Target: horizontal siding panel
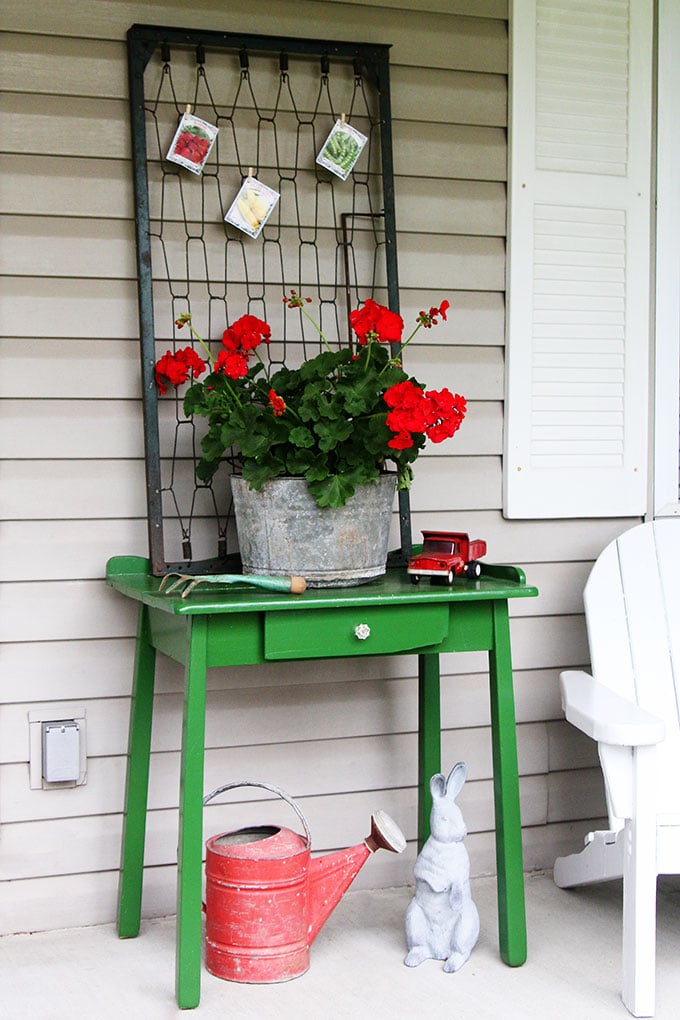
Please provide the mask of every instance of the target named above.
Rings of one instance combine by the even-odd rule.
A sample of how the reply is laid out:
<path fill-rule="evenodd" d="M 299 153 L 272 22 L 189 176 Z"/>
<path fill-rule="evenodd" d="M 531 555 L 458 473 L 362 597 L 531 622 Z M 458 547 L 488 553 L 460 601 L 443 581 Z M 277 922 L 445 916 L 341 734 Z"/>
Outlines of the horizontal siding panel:
<path fill-rule="evenodd" d="M 205 791 L 216 789 L 232 778 L 245 776 L 268 781 L 267 777 L 276 777 L 276 784 L 295 797 L 326 796 L 332 791 L 359 792 L 415 787 L 417 772 L 417 751 L 415 733 L 370 737 L 356 737 L 343 740 L 288 742 L 284 745 L 259 744 L 227 749 L 207 749 L 205 756 Z M 125 777 L 125 755 L 88 759 L 87 784 L 67 789 L 29 790 L 25 763 L 0 766 L 4 791 L 2 813 L 3 823 L 119 813 L 122 809 Z M 488 727 L 442 732 L 442 762 L 468 761 L 470 780 L 492 779 L 491 731 Z M 178 801 L 180 754 L 176 751 L 153 755 L 150 778 L 149 811 L 176 808 Z M 518 758 L 520 775 L 540 775 L 546 771 L 547 747 L 544 723 L 527 723 L 518 727 Z M 307 767 L 310 760 L 315 762 L 314 770 Z M 253 798 L 244 793 L 241 800 Z"/>
<path fill-rule="evenodd" d="M 123 160 L 87 159 L 42 155 L 17 155 L 9 153 L 0 157 L 0 165 L 3 176 L 3 186 L 0 200 L 2 212 L 42 217 L 56 215 L 77 218 L 124 219 L 132 221 L 134 214 L 130 164 Z"/>
<path fill-rule="evenodd" d="M 401 679 L 363 678 L 358 682 L 343 682 L 342 668 L 333 668 L 333 683 L 313 675 L 307 683 L 286 684 L 286 675 L 296 672 L 292 663 L 282 669 L 277 686 L 257 687 L 257 670 L 251 668 L 252 684 L 239 690 L 209 690 L 206 717 L 206 749 L 250 747 L 256 745 L 303 743 L 312 732 L 316 741 L 390 735 L 396 733 L 413 733 L 417 726 L 418 712 L 414 657 L 408 657 L 403 667 L 412 674 Z M 90 698 L 76 702 L 85 707 L 87 722 L 88 759 L 112 757 L 126 753 L 129 698 Z M 16 703 L 4 706 L 0 726 L 0 764 L 27 761 L 29 711 L 33 709 L 62 711 L 54 718 L 71 718 L 75 702 L 64 701 Z M 158 754 L 179 751 L 183 696 L 178 692 L 157 696 L 151 749 Z M 443 728 L 475 729 L 474 718 L 479 716 L 483 726 L 488 726 L 488 712 L 472 711 L 464 721 L 457 717 L 456 703 L 462 701 L 458 677 L 443 680 L 444 699 Z M 476 693 L 475 702 L 488 697 L 487 678 L 482 674 L 466 678 L 467 693 Z"/>
<path fill-rule="evenodd" d="M 308 682 L 296 677 L 296 683 L 289 683 L 289 676 L 297 672 L 294 664 L 280 666 L 278 684 L 259 687 L 259 678 L 264 669 L 249 667 L 249 682 L 229 689 L 211 684 L 208 693 L 205 746 L 212 749 L 303 741 L 312 733 L 317 741 L 388 735 L 395 733 L 413 733 L 417 725 L 417 690 L 415 657 L 405 656 L 367 671 L 361 664 L 348 671 L 348 664 L 334 660 L 328 671 L 307 670 Z M 76 702 L 85 707 L 88 758 L 117 756 L 126 752 L 131 670 L 124 682 L 125 696 L 107 697 L 91 690 Z M 486 673 L 453 675 L 442 674 L 442 727 L 447 730 L 489 727 L 488 682 Z M 4 706 L 0 721 L 0 764 L 27 761 L 27 720 L 30 709 L 52 710 L 50 701 L 36 702 L 33 690 L 29 702 L 23 687 L 23 699 Z M 524 673 L 517 681 L 519 722 L 540 722 L 539 709 L 548 717 L 555 714 L 555 696 L 558 686 L 557 673 Z M 152 743 L 152 751 L 162 753 L 180 750 L 183 696 L 181 690 L 157 695 Z M 596 750 L 579 760 L 574 748 L 593 745 L 569 726 L 556 723 L 549 740 L 551 767 L 563 767 L 570 756 L 576 768 L 597 762 Z M 75 701 L 64 699 L 61 718 L 73 717 Z M 164 659 L 157 669 L 159 677 L 166 664 Z M 389 678 L 369 675 L 388 671 Z"/>
<path fill-rule="evenodd" d="M 86 96 L 100 98 L 118 98 L 126 92 L 125 68 L 122 42 L 98 40 L 85 47 L 79 38 L 60 37 L 6 32 L 0 39 L 0 87 L 4 92 L 15 91 L 48 95 Z"/>
<path fill-rule="evenodd" d="M 34 456 L 64 458 L 141 458 L 144 454 L 141 401 L 104 400 L 31 400 L 30 405 L 24 400 L 0 400 L 0 457 L 18 459 Z"/>
<path fill-rule="evenodd" d="M 592 566 L 591 562 L 569 562 L 565 563 L 542 563 L 520 564 L 531 579 L 531 583 L 539 588 L 539 597 L 523 600 L 520 608 L 518 602 L 511 603 L 512 610 L 524 615 L 543 616 L 565 614 L 581 614 L 583 610 L 582 592 Z"/>
<path fill-rule="evenodd" d="M 113 460 L 87 461 L 66 460 L 60 461 L 27 460 L 23 461 L 5 461 L 0 469 L 0 516 L 9 519 L 63 519 L 121 517 L 137 518 L 146 516 L 144 461 Z"/>
<path fill-rule="evenodd" d="M 2 618 L 0 625 L 0 641 L 55 640 L 126 636 L 135 628 L 136 608 L 131 601 L 119 597 L 101 581 L 31 582 L 4 583 L 0 585 L 0 607 Z"/>
<path fill-rule="evenodd" d="M 384 43 L 386 31 L 391 35 L 391 62 L 505 74 L 507 67 L 507 28 L 504 20 L 454 15 L 448 5 L 445 12 L 449 16 L 444 23 L 438 3 L 436 12 L 400 9 L 387 14 L 379 7 L 351 4 L 351 17 L 342 6 L 335 11 L 325 2 L 305 2 L 303 36 L 313 38 Z M 75 37 L 99 40 L 104 39 L 123 40 L 128 27 L 136 22 L 158 22 L 158 11 L 156 5 L 125 1 L 107 8 L 91 3 L 80 5 L 77 11 L 69 9 L 68 27 Z M 253 32 L 252 7 L 248 0 L 235 0 L 228 9 L 199 6 L 188 12 L 185 4 L 175 0 L 163 6 L 162 23 L 219 31 Z M 6 12 L 5 27 L 8 31 L 60 36 L 64 34 L 64 13 L 60 6 L 54 10 L 31 7 L 24 12 L 12 9 Z M 300 9 L 298 0 L 262 0 L 258 10 L 260 29 L 274 35 L 300 35 Z M 489 3 L 485 0 L 483 13 Z"/>
<path fill-rule="evenodd" d="M 480 235 L 502 237 L 505 233 L 506 204 L 505 199 L 505 187 L 502 182 L 457 180 L 437 180 L 432 178 L 396 177 L 395 184 L 398 229 L 403 232 Z"/>
<path fill-rule="evenodd" d="M 141 460 L 66 460 L 60 461 L 17 460 L 4 462 L 0 474 L 0 515 L 11 520 L 146 517 L 144 464 Z M 446 457 L 420 457 L 415 467 L 416 482 L 412 491 L 413 509 L 488 509 L 500 507 L 500 469 L 498 457 Z M 179 504 L 183 506 L 188 492 L 186 480 L 177 487 Z M 216 490 L 218 501 L 222 502 L 220 491 Z M 455 495 L 451 487 L 456 484 Z"/>
<path fill-rule="evenodd" d="M 422 456 L 414 466 L 414 482 L 411 494 L 411 506 L 414 512 L 425 511 L 436 513 L 445 510 L 467 510 L 496 509 L 501 506 L 501 490 L 500 459 L 491 457 L 474 457 Z"/>
<path fill-rule="evenodd" d="M 0 352 L 5 370 L 0 377 L 0 396 L 12 403 L 12 398 L 27 407 L 24 397 L 34 401 L 30 406 L 36 406 L 38 400 L 83 398 L 83 407 L 85 401 L 105 404 L 114 398 L 117 402 L 136 400 L 141 415 L 140 346 L 138 340 L 74 339 L 52 339 L 45 337 L 0 340 Z"/>
<path fill-rule="evenodd" d="M 394 120 L 432 121 L 437 122 L 504 127 L 507 122 L 507 80 L 504 74 L 477 73 L 435 69 L 419 66 L 410 67 L 398 65 L 391 68 L 392 114 Z"/>
<path fill-rule="evenodd" d="M 38 643 L 8 643 L 0 647 L 0 659 L 6 679 L 2 699 L 7 706 L 25 703 L 28 707 L 39 708 L 52 704 L 61 697 L 67 684 L 69 697 L 80 704 L 98 699 L 128 698 L 131 690 L 133 662 L 133 640 L 129 638 L 117 640 L 49 641 Z M 262 703 L 275 703 L 282 698 L 294 696 L 283 692 L 285 687 L 395 683 L 405 692 L 401 697 L 411 697 L 409 686 L 416 683 L 417 663 L 415 656 L 395 656 L 325 661 L 322 673 L 315 661 L 304 661 L 293 665 L 265 664 L 259 666 L 212 669 L 207 674 L 208 691 L 237 693 L 228 696 L 237 700 L 255 684 L 261 692 Z M 441 662 L 442 690 L 442 718 L 449 729 L 489 725 L 489 710 L 487 665 L 480 655 L 480 673 L 464 672 L 468 656 L 448 655 Z M 533 669 L 514 671 L 517 720 L 523 722 L 562 718 L 557 669 Z M 156 689 L 158 696 L 181 693 L 183 686 L 183 667 L 162 656 L 156 669 Z M 561 663 L 561 667 L 584 665 L 583 661 L 572 658 Z M 23 760 L 29 754 L 24 743 Z M 44 665 L 46 658 L 51 665 L 48 671 Z"/>
<path fill-rule="evenodd" d="M 1 250 L 14 276 L 32 276 L 36 274 L 57 279 L 72 276 L 81 280 L 113 277 L 121 281 L 135 278 L 134 248 L 132 241 L 132 225 L 123 221 L 89 221 L 85 227 L 80 220 L 41 220 L 23 217 L 16 217 L 6 223 Z M 441 287 L 500 291 L 503 287 L 504 247 L 502 238 L 451 236 L 439 239 L 436 252 L 420 235 L 402 234 L 399 239 L 400 276 L 405 286 L 422 290 Z M 186 254 L 184 242 L 166 241 L 166 252 L 170 275 L 179 290 L 183 277 Z M 224 240 L 216 233 L 206 248 L 214 279 L 220 278 L 216 267 L 224 264 Z M 155 272 L 160 274 L 162 266 L 161 254 L 155 250 Z M 335 251 L 334 239 L 329 233 L 326 238 Z M 363 278 L 370 278 L 366 261 Z M 193 280 L 198 264 L 189 272 Z M 360 253 L 357 262 L 361 270 L 362 257 Z M 330 259 L 330 246 L 325 253 Z M 320 237 L 319 251 L 323 248 Z"/>
<path fill-rule="evenodd" d="M 37 931 L 53 928 L 55 916 L 60 927 L 113 923 L 116 914 L 118 870 L 75 876 L 61 876 L 3 883 L 3 910 L 0 932 Z M 565 822 L 526 827 L 523 832 L 524 864 L 528 871 L 550 870 L 556 857 L 582 847 L 583 832 L 603 827 L 604 819 L 600 816 L 577 822 Z M 369 888 L 390 888 L 412 884 L 416 847 L 412 842 L 402 855 L 379 854 L 360 872 L 352 887 L 354 891 Z M 146 919 L 171 915 L 175 912 L 176 870 L 174 866 L 146 868 L 142 911 L 146 928 L 151 934 L 152 922 Z M 495 841 L 492 833 L 469 833 L 466 843 L 471 862 L 472 878 L 495 874 Z M 168 948 L 168 968 L 144 977 L 144 993 L 167 998 L 172 981 L 171 969 L 172 951 L 169 946 L 170 932 L 160 934 Z M 138 951 L 133 939 L 124 944 L 131 954 Z"/>
<path fill-rule="evenodd" d="M 3 857 L 2 878 L 19 880 L 32 877 L 114 870 L 119 866 L 121 815 L 109 815 L 78 820 L 64 819 L 7 826 L 3 833 Z M 367 827 L 376 801 L 396 819 L 410 843 L 416 839 L 416 791 L 408 789 L 331 797 L 312 797 L 297 801 L 308 819 L 314 838 L 314 851 L 327 852 L 367 834 L 360 826 Z M 203 842 L 212 835 L 261 823 L 283 825 L 290 824 L 290 809 L 269 801 L 246 804 L 209 805 L 204 812 Z M 150 813 L 145 858 L 147 868 L 176 863 L 177 811 L 158 811 Z M 468 780 L 458 800 L 470 834 L 493 830 L 493 789 L 490 781 L 474 782 Z M 544 777 L 528 777 L 522 784 L 521 797 L 522 818 L 525 825 L 543 824 L 547 799 Z M 20 851 L 24 840 L 30 847 L 29 853 Z"/>
<path fill-rule="evenodd" d="M 504 243 L 502 238 L 444 236 L 438 240 L 436 251 L 417 235 L 403 234 L 398 237 L 399 252 L 400 284 L 427 293 L 442 288 L 458 288 L 471 290 L 476 287 L 480 290 L 502 291 L 504 284 Z"/>
<path fill-rule="evenodd" d="M 136 278 L 133 222 L 112 220 L 24 217 L 6 218 L 0 244 L 0 253 L 7 275 L 51 277 L 75 276 L 80 278 L 97 277 L 120 279 Z"/>
<path fill-rule="evenodd" d="M 0 90 L 48 95 L 52 94 L 117 100 L 126 91 L 121 42 L 98 40 L 85 49 L 79 39 L 6 33 L 2 39 L 0 70 Z M 504 75 L 397 65 L 392 68 L 391 83 L 394 97 L 392 114 L 395 119 L 437 120 L 503 126 L 506 121 L 506 79 Z M 216 60 L 208 58 L 207 69 L 213 94 L 222 92 L 217 87 L 222 77 L 216 69 Z M 335 68 L 334 80 L 339 74 Z"/>
<path fill-rule="evenodd" d="M 441 388 L 445 386 L 464 395 L 470 401 L 500 401 L 503 397 L 503 381 L 504 365 L 502 349 L 494 347 L 449 347 L 424 342 L 434 334 L 421 332 L 406 352 L 404 359 L 405 368 L 429 388 Z M 467 425 L 466 419 L 453 443 L 445 443 L 439 448 L 453 453 L 453 447 Z M 455 316 L 455 309 L 448 316 Z"/>
<path fill-rule="evenodd" d="M 134 214 L 132 197 L 130 164 L 122 160 L 93 158 L 84 160 L 66 156 L 26 155 L 5 154 L 0 159 L 3 176 L 3 187 L 0 200 L 2 212 L 35 216 L 67 216 L 74 219 L 100 218 L 132 221 Z M 505 230 L 505 188 L 501 181 L 440 180 L 407 176 L 395 178 L 399 230 L 426 233 L 453 233 L 477 235 L 503 235 Z M 188 188 L 186 198 L 191 210 L 191 202 L 198 193 Z"/>
<path fill-rule="evenodd" d="M 0 532 L 0 581 L 50 581 L 101 578 L 108 558 L 118 554 L 148 556 L 147 521 L 141 518 L 135 519 L 124 518 L 108 520 L 87 520 L 75 522 L 71 520 L 28 521 L 5 521 Z"/>
<path fill-rule="evenodd" d="M 395 173 L 400 176 L 425 176 L 443 179 L 458 178 L 487 181 L 504 181 L 507 177 L 505 129 L 464 125 L 441 125 L 424 123 L 398 122 L 393 125 L 393 138 Z"/>
<path fill-rule="evenodd" d="M 605 519 L 584 522 L 575 520 L 545 521 L 532 521 L 530 525 L 504 519 L 497 511 L 479 511 L 471 510 L 462 516 L 454 512 L 442 511 L 437 518 L 438 525 L 444 529 L 468 531 L 486 539 L 488 549 L 487 560 L 491 562 L 532 564 L 538 562 L 594 560 L 607 544 L 637 522 Z M 415 536 L 420 528 L 428 526 L 426 511 L 411 516 Z"/>
<path fill-rule="evenodd" d="M 548 801 L 549 807 L 548 822 L 576 821 L 585 817 L 605 816 L 607 812 L 604 783 L 601 769 L 596 761 L 595 767 L 588 769 L 582 768 L 575 772 L 573 762 L 569 766 L 569 770 L 559 773 L 551 773 L 548 777 Z M 583 835 L 588 831 L 584 825 Z"/>
<path fill-rule="evenodd" d="M 547 723 L 547 734 L 549 746 L 549 768 L 551 772 L 565 772 L 570 769 L 577 769 L 596 768 L 601 777 L 597 743 L 562 718 Z"/>
<path fill-rule="evenodd" d="M 11 93 L 6 93 L 2 150 L 25 154 L 63 155 L 84 158 L 90 157 L 130 158 L 131 153 L 127 106 L 123 97 L 111 100 L 93 99 L 78 97 L 45 96 Z M 8 147 L 10 137 L 12 141 L 11 151 Z"/>
<path fill-rule="evenodd" d="M 24 155 L 6 154 L 0 157 L 3 185 L 0 200 L 2 212 L 24 215 L 65 216 L 75 220 L 91 218 L 133 220 L 134 214 L 132 189 L 129 184 L 132 173 L 127 162 L 111 159 L 77 159 L 66 156 Z M 501 182 L 419 179 L 413 175 L 396 178 L 397 222 L 401 231 L 438 234 L 442 233 L 495 236 L 504 236 L 506 211 L 505 187 Z M 188 189 L 188 203 L 195 197 L 195 191 Z"/>
<path fill-rule="evenodd" d="M 84 338 L 113 339 L 139 337 L 136 282 L 132 280 L 107 280 L 57 279 L 48 289 L 40 278 L 0 278 L 0 300 L 3 310 L 0 336 L 11 338 Z"/>

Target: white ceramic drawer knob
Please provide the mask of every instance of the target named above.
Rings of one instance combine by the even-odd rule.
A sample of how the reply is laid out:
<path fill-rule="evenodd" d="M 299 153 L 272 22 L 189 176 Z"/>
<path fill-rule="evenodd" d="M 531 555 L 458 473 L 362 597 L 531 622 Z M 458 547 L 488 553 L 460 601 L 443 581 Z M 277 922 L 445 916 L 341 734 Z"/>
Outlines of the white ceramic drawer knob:
<path fill-rule="evenodd" d="M 354 632 L 357 639 L 362 640 L 366 640 L 370 635 L 371 632 L 369 624 L 363 623 L 356 626 Z"/>

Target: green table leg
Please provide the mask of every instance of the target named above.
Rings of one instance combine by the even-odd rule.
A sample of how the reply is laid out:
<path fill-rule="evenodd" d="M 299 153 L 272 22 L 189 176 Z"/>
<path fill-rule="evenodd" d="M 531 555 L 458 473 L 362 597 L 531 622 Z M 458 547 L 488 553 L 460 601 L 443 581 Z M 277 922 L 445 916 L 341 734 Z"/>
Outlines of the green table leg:
<path fill-rule="evenodd" d="M 201 959 L 202 876 L 205 714 L 206 698 L 207 644 L 208 620 L 207 616 L 194 616 L 188 620 L 188 644 L 186 656 L 179 809 L 178 869 L 177 878 L 176 982 L 177 1002 L 180 1008 L 195 1008 L 200 1000 Z"/>
<path fill-rule="evenodd" d="M 419 725 L 418 748 L 418 848 L 421 849 L 429 835 L 429 823 L 432 801 L 429 785 L 430 776 L 441 772 L 441 726 L 439 654 L 420 654 L 419 659 Z"/>
<path fill-rule="evenodd" d="M 121 938 L 138 936 L 140 925 L 150 754 L 155 666 L 155 649 L 151 647 L 148 608 L 141 604 L 139 611 L 129 729 L 126 782 L 118 908 L 118 931 Z"/>
<path fill-rule="evenodd" d="M 491 712 L 498 889 L 499 940 L 501 957 L 510 966 L 521 966 L 527 958 L 526 925 L 521 825 L 515 715 L 507 601 L 493 602 L 494 645 L 489 654 Z"/>

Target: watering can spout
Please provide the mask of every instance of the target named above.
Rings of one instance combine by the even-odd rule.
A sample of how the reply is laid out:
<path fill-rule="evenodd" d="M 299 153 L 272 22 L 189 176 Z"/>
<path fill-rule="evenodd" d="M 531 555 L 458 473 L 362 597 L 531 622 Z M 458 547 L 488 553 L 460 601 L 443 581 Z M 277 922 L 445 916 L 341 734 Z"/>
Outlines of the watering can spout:
<path fill-rule="evenodd" d="M 353 881 L 370 854 L 381 848 L 400 854 L 405 848 L 406 842 L 402 832 L 389 815 L 379 810 L 371 818 L 371 834 L 359 845 L 329 854 L 311 861 L 309 880 L 309 913 L 308 944 L 311 945 L 328 918 Z"/>

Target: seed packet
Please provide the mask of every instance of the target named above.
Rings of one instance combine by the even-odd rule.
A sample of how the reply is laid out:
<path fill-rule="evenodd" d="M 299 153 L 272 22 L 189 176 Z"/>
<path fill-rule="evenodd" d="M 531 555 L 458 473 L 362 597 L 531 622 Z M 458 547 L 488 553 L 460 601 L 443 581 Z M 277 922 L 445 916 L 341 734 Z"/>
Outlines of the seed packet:
<path fill-rule="evenodd" d="M 338 119 L 328 136 L 321 151 L 315 161 L 343 180 L 346 180 L 357 161 L 367 141 L 367 137 L 351 126 L 343 119 Z"/>
<path fill-rule="evenodd" d="M 228 211 L 224 220 L 254 238 L 258 236 L 279 199 L 280 193 L 262 183 L 250 175 L 243 184 Z"/>
<path fill-rule="evenodd" d="M 176 163 L 196 174 L 201 174 L 218 133 L 217 127 L 189 113 L 184 112 L 166 157 L 170 161 Z"/>

